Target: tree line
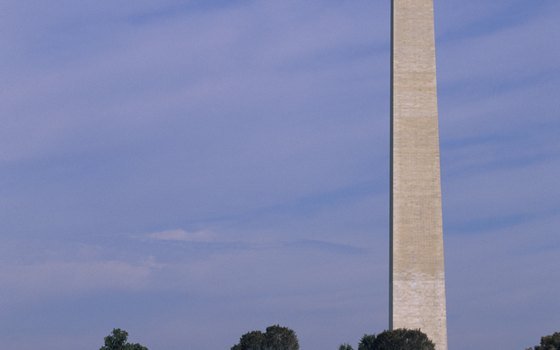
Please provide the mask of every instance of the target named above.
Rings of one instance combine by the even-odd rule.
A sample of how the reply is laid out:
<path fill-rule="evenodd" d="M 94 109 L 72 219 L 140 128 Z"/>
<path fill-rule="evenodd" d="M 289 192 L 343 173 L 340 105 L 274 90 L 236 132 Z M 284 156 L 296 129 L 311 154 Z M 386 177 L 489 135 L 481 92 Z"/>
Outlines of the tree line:
<path fill-rule="evenodd" d="M 435 350 L 434 344 L 424 333 L 419 330 L 397 329 L 382 332 L 377 335 L 373 334 L 366 334 L 360 339 L 357 350 Z M 266 328 L 265 332 L 257 330 L 246 333 L 241 336 L 238 343 L 232 346 L 230 350 L 299 350 L 299 342 L 296 333 L 289 328 L 278 325 L 274 325 Z M 128 332 L 115 327 L 109 335 L 104 338 L 104 345 L 98 350 L 148 350 L 147 347 L 137 343 L 128 343 Z M 555 332 L 554 334 L 541 337 L 540 344 L 524 350 L 560 350 L 560 332 Z M 351 344 L 346 343 L 339 345 L 339 350 L 354 350 Z"/>

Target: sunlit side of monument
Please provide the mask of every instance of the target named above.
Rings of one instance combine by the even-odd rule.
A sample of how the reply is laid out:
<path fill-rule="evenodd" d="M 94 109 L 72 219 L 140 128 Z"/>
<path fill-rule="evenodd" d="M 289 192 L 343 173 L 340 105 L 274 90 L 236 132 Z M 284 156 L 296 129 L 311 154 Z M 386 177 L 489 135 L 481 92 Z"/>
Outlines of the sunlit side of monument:
<path fill-rule="evenodd" d="M 391 236 L 390 259 L 390 328 L 421 329 L 435 343 L 437 350 L 447 350 L 445 283 L 440 176 L 440 164 L 436 80 L 433 0 L 392 0 L 391 110 Z"/>

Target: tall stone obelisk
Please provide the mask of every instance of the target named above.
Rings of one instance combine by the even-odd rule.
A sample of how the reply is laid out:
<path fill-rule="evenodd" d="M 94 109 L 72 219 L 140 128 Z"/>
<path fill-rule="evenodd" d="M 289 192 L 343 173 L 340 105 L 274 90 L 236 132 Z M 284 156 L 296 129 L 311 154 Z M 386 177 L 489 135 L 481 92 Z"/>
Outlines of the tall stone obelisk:
<path fill-rule="evenodd" d="M 440 175 L 440 164 L 436 80 L 433 0 L 392 0 L 391 135 L 391 190 L 390 305 L 390 328 L 421 329 L 436 345 L 436 350 L 447 350 L 446 309 Z"/>

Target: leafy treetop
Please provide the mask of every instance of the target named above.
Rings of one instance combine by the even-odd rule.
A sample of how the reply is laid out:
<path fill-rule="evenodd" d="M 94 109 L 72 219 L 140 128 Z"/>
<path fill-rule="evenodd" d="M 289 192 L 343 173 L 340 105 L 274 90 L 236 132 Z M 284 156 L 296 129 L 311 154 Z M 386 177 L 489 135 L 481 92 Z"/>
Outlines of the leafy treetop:
<path fill-rule="evenodd" d="M 128 332 L 125 331 L 118 328 L 112 330 L 111 334 L 104 338 L 104 346 L 101 347 L 100 350 L 148 350 L 148 348 L 136 343 L 128 343 L 127 340 L 128 336 Z"/>
<path fill-rule="evenodd" d="M 371 349 L 378 350 L 435 350 L 435 345 L 424 333 L 419 330 L 399 329 L 395 329 L 397 330 L 385 331 L 376 336 Z"/>
<path fill-rule="evenodd" d="M 376 337 L 374 334 L 364 334 L 364 335 L 361 339 L 358 348 L 358 350 L 374 350 L 374 344 Z"/>
<path fill-rule="evenodd" d="M 385 331 L 376 336 L 372 334 L 365 334 L 361 339 L 359 345 L 358 350 L 435 350 L 435 346 L 424 333 L 419 330 L 397 329 L 395 330 Z M 339 348 L 339 350 L 352 350 L 351 346 L 347 344 L 342 344 Z"/>
<path fill-rule="evenodd" d="M 530 350 L 560 350 L 560 332 L 555 332 L 554 334 L 542 337 L 541 336 L 541 340 L 540 345 L 538 345 L 533 348 L 527 349 Z"/>
<path fill-rule="evenodd" d="M 288 328 L 277 325 L 274 325 L 267 328 L 265 333 L 258 331 L 251 331 L 241 336 L 239 343 L 233 346 L 230 350 L 299 350 L 299 345 L 297 337 L 294 331 Z"/>

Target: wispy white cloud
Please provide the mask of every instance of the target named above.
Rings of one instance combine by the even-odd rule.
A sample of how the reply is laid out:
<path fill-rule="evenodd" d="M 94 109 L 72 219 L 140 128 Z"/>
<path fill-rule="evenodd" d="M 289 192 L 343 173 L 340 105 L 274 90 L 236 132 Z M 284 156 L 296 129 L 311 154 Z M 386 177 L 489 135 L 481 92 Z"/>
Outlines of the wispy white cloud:
<path fill-rule="evenodd" d="M 211 242 L 216 241 L 216 236 L 212 232 L 206 231 L 200 231 L 188 232 L 182 229 L 176 229 L 172 230 L 169 230 L 150 233 L 146 234 L 145 237 L 152 240 L 171 241 L 196 242 Z"/>

